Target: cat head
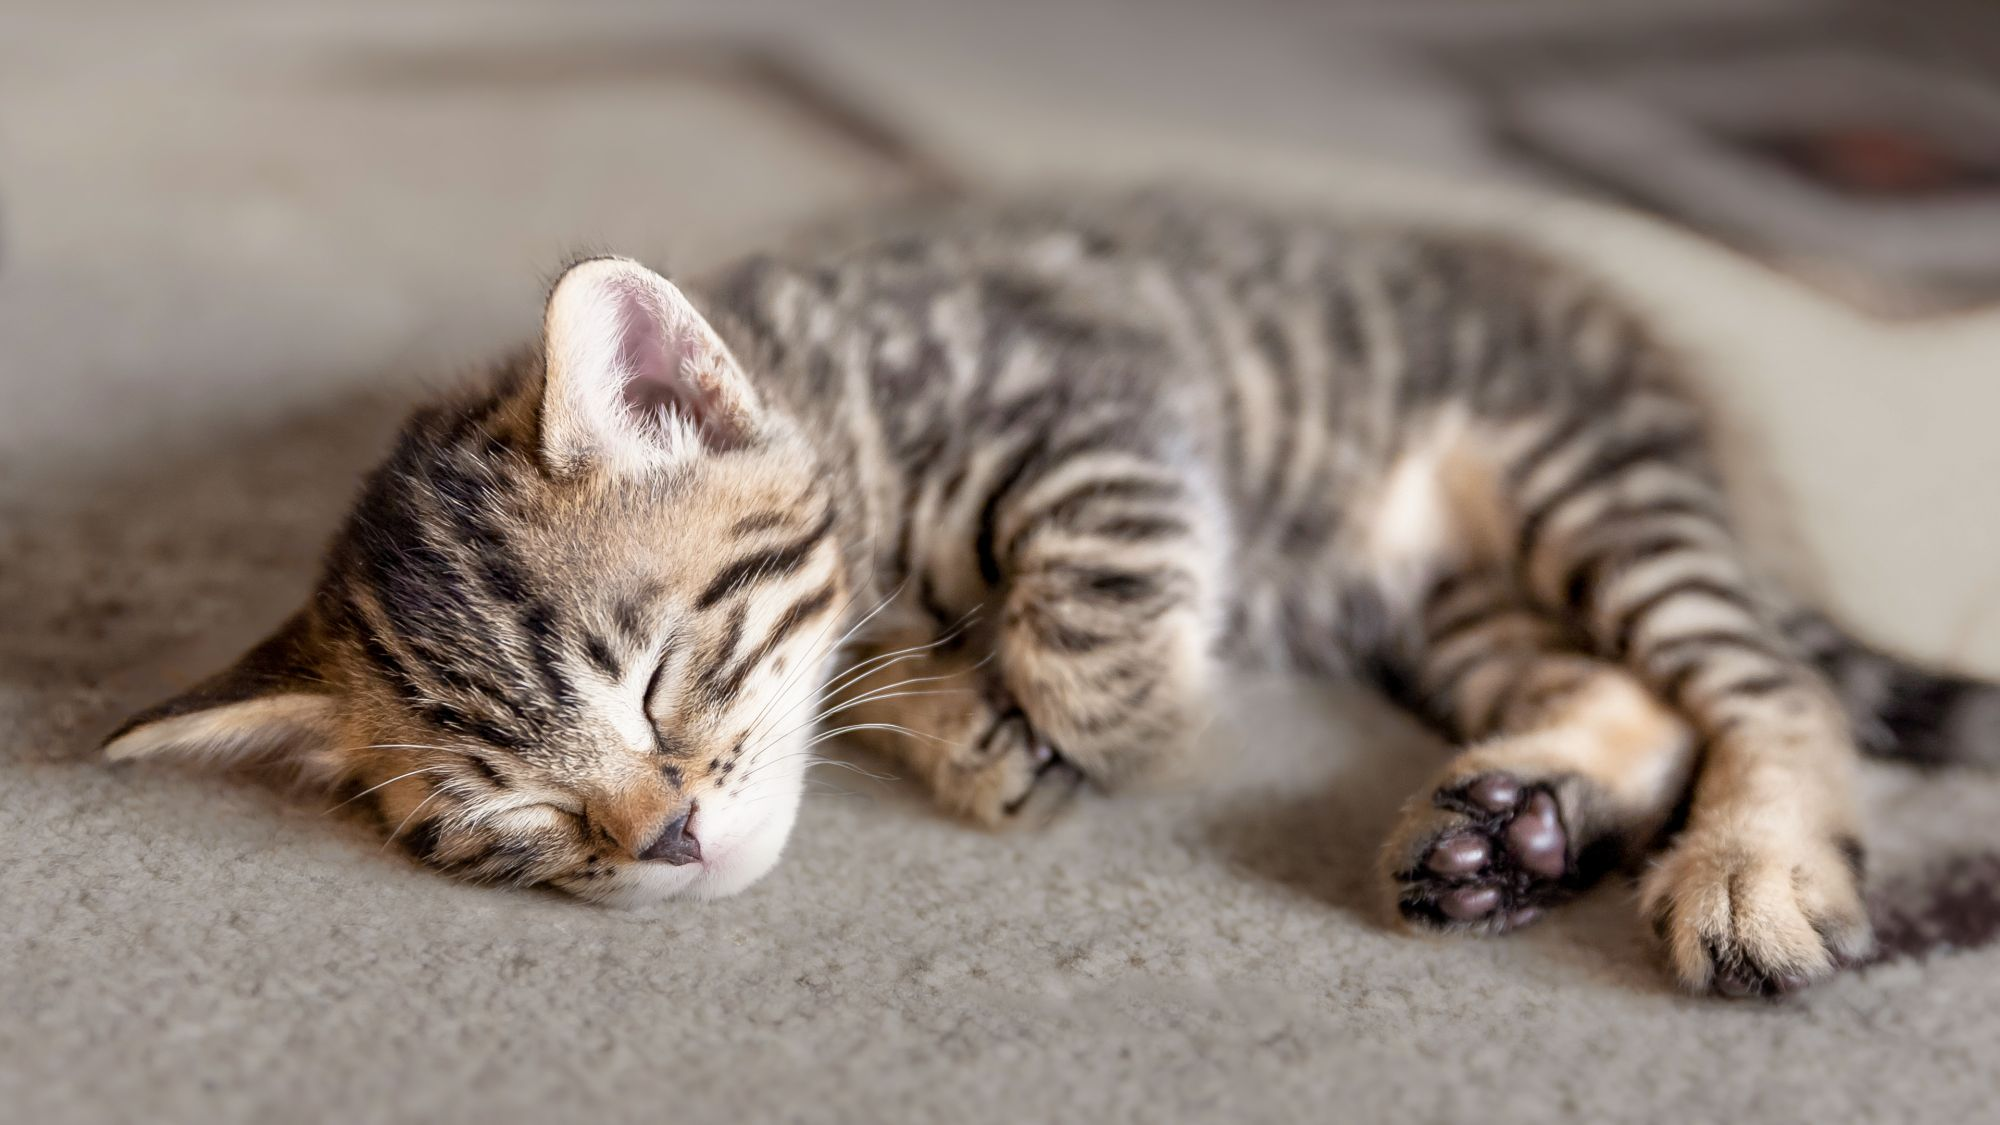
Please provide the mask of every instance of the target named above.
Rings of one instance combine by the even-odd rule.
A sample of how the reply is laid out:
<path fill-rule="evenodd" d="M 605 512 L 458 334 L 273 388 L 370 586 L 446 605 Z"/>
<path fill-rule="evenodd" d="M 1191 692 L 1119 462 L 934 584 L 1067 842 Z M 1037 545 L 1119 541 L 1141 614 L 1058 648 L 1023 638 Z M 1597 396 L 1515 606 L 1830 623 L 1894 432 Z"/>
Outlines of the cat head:
<path fill-rule="evenodd" d="M 766 403 L 721 337 L 672 283 L 631 261 L 602 257 L 569 268 L 549 298 L 540 346 L 484 391 L 415 414 L 336 537 L 314 595 L 277 633 L 204 684 L 135 716 L 106 743 L 109 756 L 294 766 L 304 777 L 366 794 L 389 832 L 425 862 L 475 880 L 552 884 L 592 899 L 631 902 L 734 893 L 769 871 L 788 837 L 803 787 L 808 732 L 849 593 L 828 480 L 795 427 Z"/>

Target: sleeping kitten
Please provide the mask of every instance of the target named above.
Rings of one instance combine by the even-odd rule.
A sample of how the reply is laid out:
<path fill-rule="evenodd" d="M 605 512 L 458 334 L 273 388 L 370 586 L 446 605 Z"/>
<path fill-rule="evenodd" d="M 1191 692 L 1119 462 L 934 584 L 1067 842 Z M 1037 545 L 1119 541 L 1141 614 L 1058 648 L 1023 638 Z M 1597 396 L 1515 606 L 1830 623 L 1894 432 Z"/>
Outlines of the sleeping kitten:
<path fill-rule="evenodd" d="M 1205 722 L 1216 660 L 1376 680 L 1464 747 L 1407 806 L 1380 865 L 1385 898 L 1411 927 L 1496 934 L 1524 925 L 1612 866 L 1641 859 L 1684 810 L 1679 832 L 1644 874 L 1640 897 L 1684 986 L 1733 994 L 1788 992 L 1868 950 L 1853 783 L 1858 729 L 1872 750 L 1927 762 L 1996 757 L 2000 693 L 1877 655 L 1764 581 L 1732 532 L 1701 412 L 1647 326 L 1585 278 L 1481 237 L 1367 229 L 1164 195 L 1094 202 L 959 204 L 901 218 L 792 257 L 749 259 L 687 293 L 631 260 L 587 259 L 564 272 L 549 299 L 540 342 L 484 387 L 418 412 L 361 494 L 305 607 L 232 669 L 132 719 L 108 743 L 109 754 L 284 762 L 364 794 L 420 860 L 473 880 L 552 885 L 598 901 L 735 893 L 772 868 L 792 826 L 820 720 L 873 737 L 954 812 L 988 826 L 1038 821 L 1086 780 L 1108 790 L 1176 772 Z"/>

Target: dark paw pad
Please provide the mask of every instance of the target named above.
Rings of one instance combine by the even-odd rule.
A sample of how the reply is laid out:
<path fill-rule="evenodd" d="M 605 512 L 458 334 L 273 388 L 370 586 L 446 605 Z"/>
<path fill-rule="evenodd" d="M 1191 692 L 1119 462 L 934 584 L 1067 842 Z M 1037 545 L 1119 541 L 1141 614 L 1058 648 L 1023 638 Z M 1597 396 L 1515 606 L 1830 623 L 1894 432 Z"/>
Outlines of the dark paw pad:
<path fill-rule="evenodd" d="M 1569 894 L 1575 866 L 1556 794 L 1548 785 L 1526 784 L 1508 774 L 1493 773 L 1436 794 L 1436 804 L 1460 816 L 1460 822 L 1434 838 L 1422 852 L 1418 868 L 1397 875 L 1403 886 L 1400 908 L 1406 919 L 1439 927 L 1466 927 L 1505 931 L 1532 923 L 1544 907 Z"/>

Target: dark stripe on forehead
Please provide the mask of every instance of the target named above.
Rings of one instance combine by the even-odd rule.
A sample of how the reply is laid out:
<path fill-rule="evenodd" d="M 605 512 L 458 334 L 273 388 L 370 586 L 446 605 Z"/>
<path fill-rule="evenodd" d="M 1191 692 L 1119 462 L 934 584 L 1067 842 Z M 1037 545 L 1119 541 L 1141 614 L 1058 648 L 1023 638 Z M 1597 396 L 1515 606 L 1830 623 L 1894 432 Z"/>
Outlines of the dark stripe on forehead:
<path fill-rule="evenodd" d="M 653 599 L 657 596 L 655 591 L 647 590 L 620 598 L 614 605 L 611 612 L 612 623 L 626 641 L 635 644 L 642 644 L 648 639 L 647 612 Z"/>
<path fill-rule="evenodd" d="M 363 653 L 406 703 L 420 703 L 421 689 L 402 660 L 390 649 L 372 621 L 353 604 L 350 591 L 340 602 L 339 623 L 351 632 Z"/>
<path fill-rule="evenodd" d="M 786 576 L 797 571 L 830 531 L 834 518 L 834 510 L 830 505 L 819 522 L 804 535 L 790 542 L 750 554 L 725 567 L 697 598 L 695 604 L 697 609 L 708 609 L 732 593 L 750 584 Z"/>
<path fill-rule="evenodd" d="M 613 680 L 623 679 L 624 672 L 622 662 L 617 654 L 605 637 L 593 631 L 586 635 L 583 642 L 584 653 L 591 663 Z"/>
<path fill-rule="evenodd" d="M 558 708 L 568 708 L 575 699 L 574 690 L 562 672 L 560 666 L 561 649 L 558 623 L 553 608 L 548 603 L 536 600 L 519 607 L 517 622 L 529 640 L 533 662 L 542 685 Z"/>
<path fill-rule="evenodd" d="M 515 750 L 543 742 L 575 706 L 575 694 L 562 669 L 567 646 L 551 606 L 535 594 L 530 573 L 505 534 L 521 494 L 520 472 L 533 472 L 532 462 L 488 431 L 499 411 L 490 400 L 455 413 L 439 411 L 422 414 L 406 429 L 394 455 L 372 475 L 336 549 L 332 567 L 343 576 L 338 620 L 415 716 L 437 727 Z"/>
<path fill-rule="evenodd" d="M 373 663 L 404 703 L 434 727 L 464 733 L 504 748 L 519 748 L 521 740 L 492 721 L 469 714 L 464 708 L 439 700 L 440 689 L 475 698 L 520 717 L 516 705 L 492 686 L 474 682 L 445 668 L 426 668 L 439 674 L 440 683 L 432 688 L 418 681 L 368 616 L 350 603 L 341 614 L 344 625 L 352 630 L 364 656 Z"/>

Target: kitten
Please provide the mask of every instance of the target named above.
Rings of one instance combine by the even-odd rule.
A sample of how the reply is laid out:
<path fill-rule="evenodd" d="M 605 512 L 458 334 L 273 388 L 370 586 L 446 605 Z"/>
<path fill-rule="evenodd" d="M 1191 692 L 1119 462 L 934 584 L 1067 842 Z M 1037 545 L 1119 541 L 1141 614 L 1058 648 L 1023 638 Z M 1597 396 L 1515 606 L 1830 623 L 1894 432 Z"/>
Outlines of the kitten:
<path fill-rule="evenodd" d="M 540 342 L 482 387 L 418 412 L 365 486 L 305 607 L 230 670 L 132 719 L 108 741 L 109 754 L 286 763 L 364 795 L 418 859 L 472 880 L 549 885 L 604 902 L 736 893 L 771 869 L 792 827 L 813 745 L 834 730 L 869 735 L 957 814 L 986 825 L 1039 822 L 1085 780 L 1110 790 L 1178 772 L 1204 723 L 1217 660 L 1373 679 L 1464 747 L 1405 808 L 1380 865 L 1386 902 L 1410 927 L 1493 934 L 1515 929 L 1680 828 L 1642 877 L 1641 900 L 1683 985 L 1733 994 L 1788 992 L 1868 950 L 1853 783 L 1857 746 L 1927 763 L 2000 757 L 2000 692 L 1878 655 L 1764 579 L 1732 531 L 1701 411 L 1643 322 L 1585 278 L 1487 238 L 1351 227 L 1215 202 L 1152 194 L 1104 201 L 955 204 L 894 219 L 785 258 L 748 259 L 688 293 L 632 261 L 600 257 L 571 266 L 550 294 Z"/>

